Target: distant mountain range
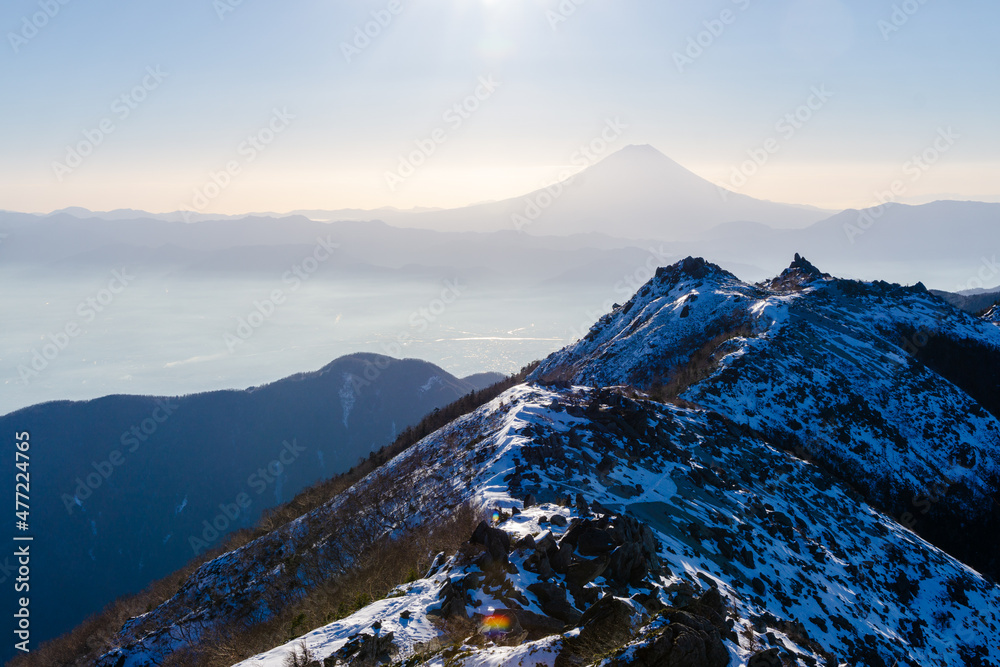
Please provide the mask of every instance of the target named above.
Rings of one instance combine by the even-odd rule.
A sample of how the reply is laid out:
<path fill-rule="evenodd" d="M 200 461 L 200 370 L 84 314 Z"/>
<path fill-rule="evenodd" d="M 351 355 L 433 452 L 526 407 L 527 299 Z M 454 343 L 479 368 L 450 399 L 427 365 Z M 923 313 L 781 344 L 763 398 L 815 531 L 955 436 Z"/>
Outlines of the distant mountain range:
<path fill-rule="evenodd" d="M 957 308 L 973 314 L 979 314 L 987 311 L 995 305 L 1000 302 L 1000 291 L 976 291 L 964 294 L 937 290 L 930 291 Z"/>
<path fill-rule="evenodd" d="M 189 225 L 179 213 L 157 214 L 125 210 L 96 215 L 79 208 L 44 216 L 0 212 L 0 232 L 7 235 L 0 247 L 0 263 L 42 265 L 54 269 L 84 270 L 123 262 L 195 274 L 282 271 L 311 251 L 318 238 L 330 237 L 341 246 L 336 261 L 324 267 L 324 275 L 380 274 L 399 277 L 455 274 L 501 284 L 541 285 L 560 280 L 612 284 L 649 262 L 651 252 L 659 266 L 689 255 L 711 256 L 723 266 L 752 281 L 769 276 L 796 251 L 847 277 L 890 279 L 902 283 L 927 282 L 930 286 L 955 292 L 1000 285 L 1000 268 L 985 249 L 1000 247 L 1000 203 L 940 201 L 918 206 L 895 204 L 838 213 L 757 200 L 720 189 L 648 146 L 630 146 L 591 166 L 566 183 L 509 200 L 450 210 L 303 211 L 289 216 L 195 216 Z"/>
<path fill-rule="evenodd" d="M 779 228 L 802 227 L 825 218 L 834 212 L 811 207 L 783 204 L 760 200 L 719 187 L 693 173 L 651 146 L 631 144 L 568 179 L 519 197 L 452 209 L 299 210 L 288 213 L 254 213 L 253 217 L 284 217 L 301 216 L 320 221 L 381 220 L 395 226 L 447 231 L 477 232 L 524 231 L 532 234 L 561 235 L 596 233 L 631 239 L 675 240 L 697 238 L 705 231 L 721 223 L 753 221 Z M 98 213 L 75 207 L 55 212 L 81 218 L 100 218 L 108 220 L 130 220 L 146 218 L 177 222 L 193 222 L 247 217 L 179 212 L 155 214 L 129 209 Z"/>
<path fill-rule="evenodd" d="M 176 397 L 112 396 L 85 402 L 56 402 L 37 405 L 0 417 L 0 431 L 31 433 L 31 515 L 34 534 L 32 565 L 45 574 L 46 584 L 32 590 L 32 612 L 46 621 L 35 630 L 40 641 L 74 626 L 120 595 L 136 591 L 221 543 L 230 532 L 252 526 L 265 510 L 286 501 L 311 484 L 347 470 L 433 410 L 502 379 L 498 374 L 483 374 L 462 380 L 429 363 L 357 353 L 337 360 L 318 371 L 300 374 L 261 387 Z M 4 493 L 13 496 L 13 475 L 3 482 Z M 11 448 L 2 458 L 13 469 L 15 457 Z M 12 516 L 6 525 L 13 533 Z"/>

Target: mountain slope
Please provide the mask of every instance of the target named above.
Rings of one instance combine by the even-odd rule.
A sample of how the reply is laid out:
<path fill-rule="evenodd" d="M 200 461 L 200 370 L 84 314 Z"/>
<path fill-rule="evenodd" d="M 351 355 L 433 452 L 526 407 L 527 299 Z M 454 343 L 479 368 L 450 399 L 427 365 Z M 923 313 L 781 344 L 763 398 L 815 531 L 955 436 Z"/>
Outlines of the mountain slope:
<path fill-rule="evenodd" d="M 833 279 L 798 257 L 785 274 L 770 282 L 749 286 L 711 263 L 691 258 L 663 270 L 631 300 L 597 323 L 583 340 L 549 357 L 533 376 L 596 385 L 631 384 L 652 390 L 665 385 L 668 393 L 715 410 L 823 464 L 828 471 L 864 491 L 865 498 L 990 576 L 1000 576 L 1000 557 L 990 536 L 1000 524 L 1000 420 L 1000 330 L 949 306 L 919 286 L 911 287 Z"/>
<path fill-rule="evenodd" d="M 46 585 L 33 593 L 32 608 L 44 621 L 33 636 L 42 641 L 67 630 L 120 595 L 136 591 L 221 543 L 229 532 L 254 525 L 263 511 L 285 501 L 312 483 L 348 469 L 429 413 L 480 387 L 481 381 L 467 383 L 428 363 L 415 360 L 399 361 L 378 355 L 360 354 L 338 359 L 322 369 L 242 391 L 223 391 L 179 397 L 111 396 L 81 403 L 60 402 L 38 405 L 0 417 L 0 428 L 11 433 L 29 431 L 32 443 L 32 518 L 37 554 L 32 562 L 46 574 Z M 10 475 L 3 489 L 13 496 L 14 477 Z M 13 449 L 3 459 L 13 468 Z M 14 534 L 12 515 L 5 526 Z"/>
<path fill-rule="evenodd" d="M 470 499 L 486 515 L 499 510 L 495 527 L 480 527 L 460 552 L 439 556 L 425 578 L 401 586 L 389 597 L 240 665 L 282 666 L 304 644 L 318 665 L 384 650 L 411 664 L 524 664 L 555 664 L 592 651 L 572 626 L 591 627 L 594 641 L 620 659 L 620 643 L 604 643 L 593 622 L 607 629 L 611 617 L 626 636 L 638 637 L 625 651 L 673 655 L 697 639 L 709 661 L 664 664 L 739 665 L 769 648 L 819 665 L 973 665 L 1000 661 L 1000 645 L 990 628 L 1000 622 L 1000 591 L 967 568 L 860 501 L 816 467 L 767 444 L 716 413 L 634 400 L 617 390 L 524 386 L 512 389 L 477 412 L 450 424 L 324 507 L 238 551 L 205 565 L 168 604 L 129 623 L 121 634 L 122 647 L 104 656 L 99 665 L 154 665 L 195 637 L 207 636 L 247 616 L 264 619 L 279 599 L 294 599 L 332 569 L 346 567 L 364 552 L 358 536 L 368 541 L 431 521 Z M 491 614 L 511 617 L 510 635 L 490 646 L 475 631 Z M 197 664 L 197 652 L 178 654 L 182 664 Z M 663 640 L 665 625 L 680 635 Z"/>

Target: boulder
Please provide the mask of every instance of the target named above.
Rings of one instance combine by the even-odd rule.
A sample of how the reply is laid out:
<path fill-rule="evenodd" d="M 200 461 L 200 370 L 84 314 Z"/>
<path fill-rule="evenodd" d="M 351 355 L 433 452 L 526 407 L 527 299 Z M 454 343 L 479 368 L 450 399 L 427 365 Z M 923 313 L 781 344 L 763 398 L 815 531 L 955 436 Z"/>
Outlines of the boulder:
<path fill-rule="evenodd" d="M 611 553 L 607 572 L 605 576 L 614 583 L 621 585 L 640 581 L 646 574 L 648 570 L 647 563 L 640 546 L 633 542 L 620 545 Z"/>
<path fill-rule="evenodd" d="M 630 665 L 637 667 L 728 667 L 730 660 L 730 655 L 717 629 L 706 619 L 684 612 L 676 611 L 666 615 L 669 623 L 660 635 L 634 649 L 627 659 L 617 658 L 611 661 L 612 667 L 623 667 Z"/>
<path fill-rule="evenodd" d="M 598 601 L 603 595 L 612 593 L 596 586 L 587 587 L 573 586 L 569 586 L 569 591 L 572 595 L 572 599 L 575 606 L 580 609 L 587 609 Z"/>
<path fill-rule="evenodd" d="M 657 595 L 646 592 L 639 592 L 632 596 L 632 600 L 642 606 L 651 615 L 658 613 L 667 607 L 666 606 Z"/>
<path fill-rule="evenodd" d="M 456 617 L 464 619 L 469 618 L 466 609 L 465 590 L 451 581 L 447 581 L 441 589 L 439 593 L 439 598 L 442 606 L 429 612 L 429 615 L 436 615 L 446 619 Z"/>
<path fill-rule="evenodd" d="M 378 663 L 391 661 L 391 649 L 394 637 L 392 632 L 382 635 L 373 635 L 361 633 L 352 636 L 347 643 L 332 656 L 324 660 L 324 664 L 372 665 Z"/>
<path fill-rule="evenodd" d="M 587 523 L 577 522 L 565 532 L 559 540 L 560 546 L 564 544 L 576 549 L 580 535 L 588 528 Z"/>
<path fill-rule="evenodd" d="M 608 595 L 601 598 L 586 610 L 577 625 L 582 629 L 579 636 L 584 642 L 595 643 L 610 646 L 618 646 L 626 643 L 631 637 L 633 633 L 632 621 L 635 611 L 629 604 L 613 596 Z"/>
<path fill-rule="evenodd" d="M 498 609 L 490 614 L 490 617 L 502 617 L 506 618 L 509 624 L 509 628 L 504 635 L 506 637 L 515 637 L 524 633 L 524 629 L 520 622 L 516 611 L 509 609 Z M 479 628 L 480 634 L 487 635 L 494 629 L 485 624 L 486 617 L 477 615 L 476 618 L 484 623 Z"/>
<path fill-rule="evenodd" d="M 437 574 L 447 561 L 447 558 L 444 552 L 439 552 L 435 557 L 424 578 L 430 578 Z"/>
<path fill-rule="evenodd" d="M 751 656 L 746 667 L 782 667 L 783 664 L 779 654 L 779 649 L 773 648 L 758 652 Z"/>
<path fill-rule="evenodd" d="M 506 562 L 511 547 L 510 536 L 505 532 L 499 529 L 489 526 L 485 521 L 481 521 L 475 530 L 469 541 L 473 544 L 481 544 L 494 561 Z"/>
<path fill-rule="evenodd" d="M 683 610 L 698 616 L 704 617 L 716 627 L 722 635 L 736 641 L 737 637 L 732 628 L 732 622 L 727 622 L 728 607 L 718 588 L 713 586 L 709 588 L 699 597 L 682 607 Z"/>
<path fill-rule="evenodd" d="M 537 614 L 528 610 L 518 609 L 510 610 L 516 617 L 519 624 L 528 634 L 528 641 L 534 641 L 549 636 L 562 633 L 566 626 L 564 621 L 548 616 Z"/>
<path fill-rule="evenodd" d="M 589 560 L 581 560 L 570 564 L 566 573 L 566 580 L 572 586 L 584 586 L 603 574 L 608 567 L 610 559 L 607 555 Z"/>
<path fill-rule="evenodd" d="M 546 553 L 541 551 L 537 551 L 525 560 L 525 569 L 538 575 L 541 579 L 545 580 L 551 578 L 554 573 L 548 557 Z"/>
<path fill-rule="evenodd" d="M 593 528 L 586 528 L 580 534 L 578 538 L 576 547 L 580 554 L 587 556 L 594 556 L 611 552 L 615 547 L 615 543 L 607 532 Z"/>
<path fill-rule="evenodd" d="M 572 561 L 572 553 L 573 549 L 568 545 L 563 544 L 558 548 L 554 554 L 550 553 L 549 558 L 550 563 L 553 570 L 558 573 L 563 574 L 567 573 Z"/>
<path fill-rule="evenodd" d="M 550 532 L 546 531 L 543 537 L 535 541 L 537 550 L 552 554 L 558 547 L 558 545 Z"/>
<path fill-rule="evenodd" d="M 536 548 L 536 544 L 533 535 L 528 534 L 517 541 L 514 546 L 514 550 L 529 550 L 534 551 Z"/>
<path fill-rule="evenodd" d="M 707 589 L 701 596 L 697 598 L 697 603 L 702 606 L 712 610 L 721 615 L 725 615 L 728 611 L 726 602 L 718 588 L 713 586 Z"/>
<path fill-rule="evenodd" d="M 633 636 L 632 618 L 634 613 L 630 605 L 608 594 L 590 606 L 578 625 L 580 629 L 578 633 L 565 637 L 562 650 L 555 660 L 555 667 L 574 667 L 601 662 L 602 656 L 626 644 Z"/>
<path fill-rule="evenodd" d="M 673 606 L 677 607 L 681 607 L 691 602 L 696 595 L 696 591 L 690 583 L 683 581 L 670 584 L 665 590 L 668 596 L 673 596 Z"/>
<path fill-rule="evenodd" d="M 566 623 L 575 625 L 581 619 L 581 613 L 568 601 L 565 589 L 553 583 L 537 583 L 529 585 L 528 590 L 535 595 L 543 612 L 547 615 Z"/>

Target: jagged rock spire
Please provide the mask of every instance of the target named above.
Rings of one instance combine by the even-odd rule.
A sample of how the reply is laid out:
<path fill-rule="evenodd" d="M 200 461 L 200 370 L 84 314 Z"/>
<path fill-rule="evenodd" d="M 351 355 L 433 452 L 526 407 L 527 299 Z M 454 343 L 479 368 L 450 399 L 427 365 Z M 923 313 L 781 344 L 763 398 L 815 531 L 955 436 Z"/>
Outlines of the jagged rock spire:
<path fill-rule="evenodd" d="M 787 269 L 769 283 L 769 288 L 784 290 L 801 288 L 805 284 L 818 280 L 830 278 L 830 274 L 824 273 L 797 252 L 793 260 Z"/>

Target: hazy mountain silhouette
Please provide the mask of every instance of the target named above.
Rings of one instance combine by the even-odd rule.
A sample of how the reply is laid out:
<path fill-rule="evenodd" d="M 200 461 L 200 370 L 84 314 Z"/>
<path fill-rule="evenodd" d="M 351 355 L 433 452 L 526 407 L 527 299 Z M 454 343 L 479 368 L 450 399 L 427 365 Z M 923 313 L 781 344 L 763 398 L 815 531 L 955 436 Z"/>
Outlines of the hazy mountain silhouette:
<path fill-rule="evenodd" d="M 32 590 L 32 611 L 46 622 L 37 626 L 38 641 L 65 631 L 121 594 L 137 591 L 218 543 L 234 529 L 252 526 L 263 510 L 284 502 L 309 485 L 349 469 L 431 411 L 497 380 L 496 373 L 460 380 L 430 363 L 357 353 L 337 360 L 319 370 L 240 391 L 223 391 L 168 398 L 117 395 L 84 402 L 54 402 L 28 407 L 0 418 L 0 429 L 31 433 L 31 522 L 34 536 L 32 565 L 46 577 L 46 585 Z M 4 482 L 5 493 L 14 497 L 12 474 Z M 15 462 L 12 447 L 3 458 L 12 470 Z M 10 515 L 7 534 L 15 534 Z"/>
<path fill-rule="evenodd" d="M 485 231 L 500 229 L 518 229 L 532 234 L 563 235 L 578 233 L 602 233 L 624 238 L 670 240 L 697 238 L 715 225 L 736 221 L 756 221 L 775 227 L 801 227 L 830 216 L 831 211 L 759 200 L 723 189 L 693 173 L 651 146 L 632 144 L 587 168 L 567 181 L 511 199 L 450 210 L 406 214 L 389 218 L 394 224 L 442 230 Z"/>
<path fill-rule="evenodd" d="M 931 290 L 932 293 L 940 297 L 955 307 L 972 314 L 978 314 L 983 313 L 998 303 L 1000 303 L 1000 291 L 978 291 L 973 294 L 965 294 L 936 290 Z"/>
<path fill-rule="evenodd" d="M 802 227 L 829 216 L 833 212 L 811 207 L 782 204 L 757 199 L 721 188 L 690 171 L 649 145 L 630 145 L 593 164 L 566 181 L 513 198 L 452 209 L 376 209 L 304 210 L 286 214 L 252 214 L 256 217 L 284 217 L 295 215 L 326 221 L 379 219 L 395 226 L 450 231 L 477 231 L 522 230 L 533 234 L 562 235 L 597 232 L 623 238 L 669 240 L 695 238 L 717 224 L 738 221 L 753 221 L 779 228 Z M 56 212 L 78 218 L 116 220 L 151 218 L 169 221 L 233 220 L 235 216 L 174 212 L 155 214 L 127 209 L 97 214 L 77 207 Z"/>

